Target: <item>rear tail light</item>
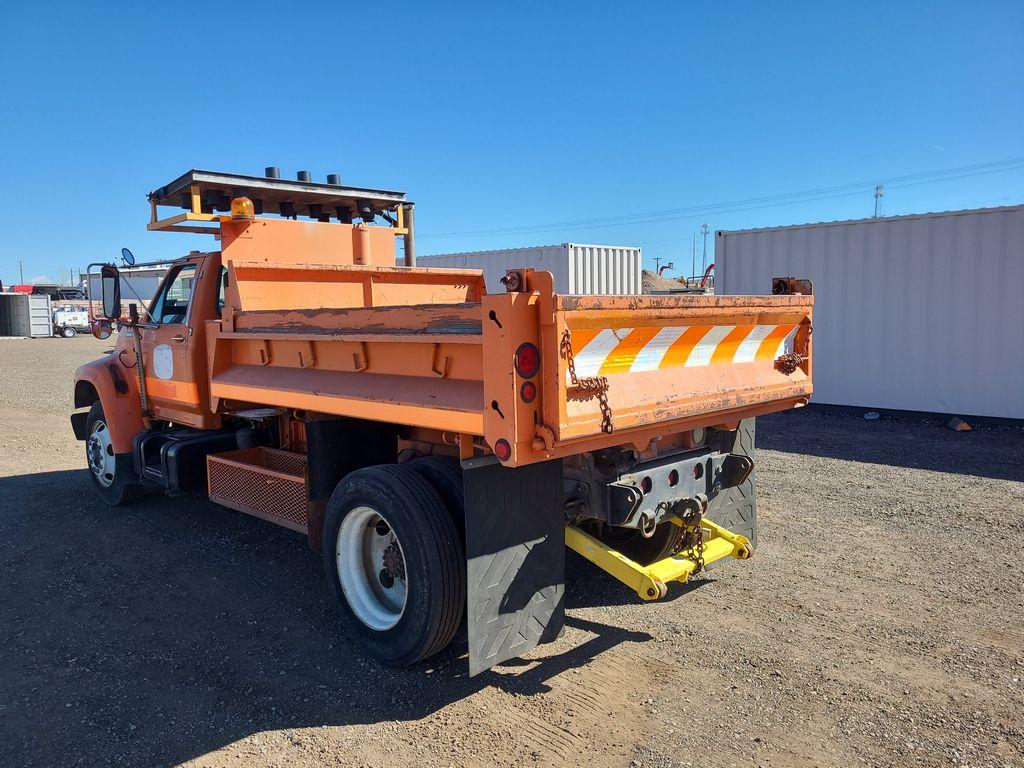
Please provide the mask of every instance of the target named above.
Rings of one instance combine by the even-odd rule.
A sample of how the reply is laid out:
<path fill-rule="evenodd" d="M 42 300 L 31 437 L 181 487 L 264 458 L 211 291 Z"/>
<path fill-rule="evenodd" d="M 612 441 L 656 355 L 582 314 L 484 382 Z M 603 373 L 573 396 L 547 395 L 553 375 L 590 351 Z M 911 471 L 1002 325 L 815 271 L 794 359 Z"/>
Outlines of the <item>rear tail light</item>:
<path fill-rule="evenodd" d="M 494 453 L 500 461 L 505 461 L 509 459 L 511 454 L 511 447 L 508 441 L 502 438 L 497 441 L 494 446 Z"/>
<path fill-rule="evenodd" d="M 530 343 L 523 343 L 518 348 L 515 355 L 515 367 L 518 374 L 524 378 L 531 378 L 538 372 L 540 365 L 540 354 L 538 348 L 534 345 Z"/>
<path fill-rule="evenodd" d="M 522 384 L 520 392 L 522 400 L 526 403 L 530 403 L 535 400 L 537 393 L 537 387 L 532 381 L 527 381 Z"/>

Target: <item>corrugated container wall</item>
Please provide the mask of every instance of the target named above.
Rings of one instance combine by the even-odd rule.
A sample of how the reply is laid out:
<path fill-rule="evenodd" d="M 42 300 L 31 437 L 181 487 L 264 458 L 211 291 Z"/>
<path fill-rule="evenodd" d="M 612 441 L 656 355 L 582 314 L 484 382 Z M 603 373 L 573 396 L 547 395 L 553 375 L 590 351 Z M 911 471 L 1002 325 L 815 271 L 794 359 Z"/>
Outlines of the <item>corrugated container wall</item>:
<path fill-rule="evenodd" d="M 28 296 L 28 336 L 35 338 L 52 336 L 51 300 L 49 296 L 43 295 Z"/>
<path fill-rule="evenodd" d="M 0 336 L 23 337 L 52 337 L 52 327 L 50 297 L 43 295 L 0 293 Z"/>
<path fill-rule="evenodd" d="M 567 243 L 558 245 L 434 255 L 417 257 L 417 265 L 427 267 L 468 268 L 483 269 L 487 291 L 495 294 L 504 290 L 500 280 L 508 269 L 525 268 L 550 271 L 553 275 L 556 292 L 568 294 L 636 295 L 641 293 L 642 249 L 638 247 L 629 247 Z"/>
<path fill-rule="evenodd" d="M 1024 205 L 1020 206 L 715 233 L 716 290 L 724 294 L 765 294 L 774 275 L 810 278 L 814 288 L 814 403 L 1024 419 Z"/>

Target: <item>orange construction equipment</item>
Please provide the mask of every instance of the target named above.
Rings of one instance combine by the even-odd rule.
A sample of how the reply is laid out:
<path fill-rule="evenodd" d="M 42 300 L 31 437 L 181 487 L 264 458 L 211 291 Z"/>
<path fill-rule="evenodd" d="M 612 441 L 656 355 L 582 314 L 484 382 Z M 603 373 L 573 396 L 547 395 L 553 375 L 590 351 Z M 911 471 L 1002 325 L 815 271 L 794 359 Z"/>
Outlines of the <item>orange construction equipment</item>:
<path fill-rule="evenodd" d="M 152 230 L 211 233 L 220 248 L 175 260 L 149 306 L 122 305 L 118 269 L 102 263 L 103 312 L 92 320 L 98 336 L 120 329 L 114 352 L 76 372 L 74 429 L 85 445 L 92 478 L 103 500 L 120 505 L 155 487 L 169 494 L 202 493 L 217 503 L 303 532 L 323 558 L 328 582 L 349 633 L 372 654 L 389 664 L 410 664 L 447 646 L 466 617 L 472 674 L 557 636 L 562 627 L 565 543 L 634 589 L 641 599 L 656 599 L 715 559 L 750 557 L 757 536 L 752 456 L 754 416 L 805 404 L 811 393 L 811 286 L 791 278 L 776 280 L 772 296 L 571 296 L 554 293 L 551 273 L 520 269 L 507 273 L 504 293 L 487 294 L 480 271 L 416 268 L 412 204 L 402 193 L 318 183 L 284 180 L 269 168 L 265 178 L 193 170 L 150 194 Z M 396 237 L 403 243 L 401 264 L 396 264 Z M 184 212 L 159 218 L 166 205 Z"/>

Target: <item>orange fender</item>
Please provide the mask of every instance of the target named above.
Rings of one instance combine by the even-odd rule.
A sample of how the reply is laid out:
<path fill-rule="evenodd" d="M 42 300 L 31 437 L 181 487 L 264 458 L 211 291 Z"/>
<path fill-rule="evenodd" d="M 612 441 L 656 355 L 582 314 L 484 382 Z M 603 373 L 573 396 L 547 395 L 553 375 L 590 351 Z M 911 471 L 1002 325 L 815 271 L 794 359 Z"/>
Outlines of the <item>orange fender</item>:
<path fill-rule="evenodd" d="M 74 404 L 76 408 L 88 408 L 98 399 L 102 404 L 115 454 L 131 453 L 133 438 L 144 430 L 138 381 L 135 369 L 124 364 L 122 358 L 130 363 L 134 360 L 134 352 L 130 350 L 116 349 L 114 353 L 79 367 L 75 374 Z M 76 428 L 76 436 L 83 440 L 85 435 L 79 435 Z"/>

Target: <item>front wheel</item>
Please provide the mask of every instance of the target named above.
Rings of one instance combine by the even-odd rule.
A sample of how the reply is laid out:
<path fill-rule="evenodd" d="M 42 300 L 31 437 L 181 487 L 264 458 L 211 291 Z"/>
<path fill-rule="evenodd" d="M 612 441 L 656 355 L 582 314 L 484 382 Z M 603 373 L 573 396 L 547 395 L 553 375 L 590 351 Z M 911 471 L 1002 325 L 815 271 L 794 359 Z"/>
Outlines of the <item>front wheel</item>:
<path fill-rule="evenodd" d="M 404 466 L 382 465 L 354 471 L 339 484 L 328 503 L 325 516 L 323 557 L 329 588 L 340 605 L 342 622 L 349 633 L 367 653 L 392 666 L 410 665 L 445 648 L 456 633 L 465 606 L 465 560 L 461 537 L 439 494 L 420 474 Z"/>
<path fill-rule="evenodd" d="M 86 457 L 91 479 L 97 492 L 104 501 L 113 506 L 129 503 L 140 497 L 142 493 L 142 487 L 136 482 L 130 454 L 115 454 L 110 433 L 101 402 L 97 400 L 91 407 L 87 420 Z"/>

